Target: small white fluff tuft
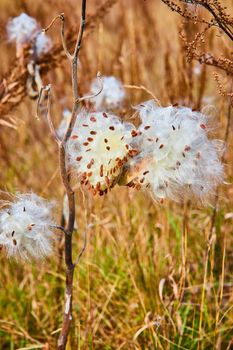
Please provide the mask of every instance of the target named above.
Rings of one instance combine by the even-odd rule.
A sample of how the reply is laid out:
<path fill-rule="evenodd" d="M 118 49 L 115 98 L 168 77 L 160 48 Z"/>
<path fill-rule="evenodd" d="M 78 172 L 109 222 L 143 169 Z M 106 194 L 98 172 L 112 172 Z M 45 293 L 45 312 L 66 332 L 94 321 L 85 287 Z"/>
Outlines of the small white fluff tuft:
<path fill-rule="evenodd" d="M 64 136 L 66 132 L 70 121 L 71 115 L 71 111 L 67 109 L 64 109 L 63 113 L 63 117 L 56 131 L 58 136 L 61 140 Z"/>
<path fill-rule="evenodd" d="M 10 203 L 6 208 L 0 211 L 0 244 L 6 251 L 8 256 L 21 260 L 39 260 L 52 254 L 52 234 L 51 227 L 53 224 L 51 217 L 51 212 L 52 204 L 45 201 L 45 200 L 33 193 L 29 193 L 27 194 L 17 194 L 14 202 Z"/>
<path fill-rule="evenodd" d="M 46 35 L 46 34 L 41 32 L 36 36 L 35 45 L 35 49 L 37 57 L 43 56 L 42 55 L 47 53 L 51 50 L 52 46 L 52 42 L 51 38 Z"/>
<path fill-rule="evenodd" d="M 130 168 L 129 186 L 147 189 L 151 191 L 155 199 L 160 200 L 167 198 L 177 201 L 180 201 L 186 198 L 196 199 L 204 202 L 212 195 L 215 188 L 223 180 L 223 166 L 220 160 L 220 154 L 223 149 L 223 144 L 217 140 L 209 140 L 207 135 L 209 130 L 208 124 L 208 117 L 199 112 L 195 112 L 186 107 L 158 107 L 153 101 L 149 101 L 142 104 L 138 107 L 142 124 L 138 128 L 139 136 L 135 139 L 140 153 L 131 161 Z"/>
<path fill-rule="evenodd" d="M 46 34 L 41 32 L 41 28 L 37 21 L 33 18 L 24 13 L 10 20 L 7 25 L 7 30 L 8 38 L 10 42 L 16 42 L 16 48 L 17 54 L 20 54 L 22 49 L 25 44 L 33 43 L 32 47 L 35 54 L 37 58 L 38 58 L 44 54 L 49 52 L 52 47 L 52 41 Z"/>
<path fill-rule="evenodd" d="M 120 107 L 122 103 L 126 96 L 125 90 L 123 85 L 120 80 L 119 80 L 113 76 L 104 76 L 102 77 L 103 89 L 100 94 L 99 94 L 94 98 L 92 100 L 96 109 L 99 110 L 106 109 L 106 110 Z M 95 79 L 92 84 L 91 87 L 91 92 L 92 94 L 96 94 L 100 90 L 100 86 L 99 79 Z"/>
<path fill-rule="evenodd" d="M 124 165 L 130 157 L 134 156 L 138 152 L 130 146 L 134 129 L 133 125 L 121 121 L 117 116 L 103 112 L 98 112 L 88 113 L 82 112 L 77 117 L 71 137 L 68 143 L 67 149 L 70 165 L 77 173 L 82 185 L 86 185 L 92 193 L 102 195 L 114 186 L 118 179 L 122 171 Z"/>
<path fill-rule="evenodd" d="M 31 17 L 24 13 L 22 13 L 22 14 L 10 20 L 7 25 L 7 32 L 9 41 L 14 42 L 16 43 L 17 51 L 21 49 L 24 45 L 28 43 L 35 38 L 37 34 L 40 29 L 40 27 L 35 19 Z"/>

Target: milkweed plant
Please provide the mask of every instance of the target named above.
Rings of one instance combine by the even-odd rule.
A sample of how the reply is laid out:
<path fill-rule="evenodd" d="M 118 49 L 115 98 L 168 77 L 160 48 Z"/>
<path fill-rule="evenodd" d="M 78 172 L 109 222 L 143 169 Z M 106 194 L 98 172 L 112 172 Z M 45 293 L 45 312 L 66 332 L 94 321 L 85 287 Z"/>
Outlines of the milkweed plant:
<path fill-rule="evenodd" d="M 166 198 L 178 202 L 191 197 L 204 204 L 208 204 L 218 185 L 223 182 L 223 166 L 220 159 L 224 144 L 218 140 L 211 140 L 208 135 L 212 128 L 209 117 L 188 107 L 176 106 L 161 107 L 153 100 L 140 103 L 136 108 L 140 121 L 138 126 L 123 120 L 114 111 L 124 103 L 126 94 L 123 84 L 113 76 L 97 77 L 90 86 L 90 96 L 80 97 L 78 92 L 77 65 L 85 23 L 86 1 L 83 0 L 80 28 L 75 48 L 72 54 L 67 49 L 64 34 L 64 14 L 57 16 L 43 32 L 36 20 L 23 13 L 9 22 L 7 28 L 9 41 L 16 43 L 17 56 L 25 45 L 31 45 L 36 57 L 51 50 L 52 43 L 45 33 L 57 19 L 61 20 L 61 34 L 63 46 L 72 68 L 73 102 L 72 111 L 65 110 L 60 126 L 56 129 L 53 124 L 50 112 L 50 104 L 48 107 L 47 120 L 58 147 L 61 177 L 66 193 L 66 224 L 64 228 L 57 225 L 53 216 L 54 203 L 46 200 L 33 193 L 17 193 L 11 196 L 11 200 L 1 202 L 0 221 L 0 244 L 8 257 L 26 261 L 37 260 L 50 257 L 54 252 L 55 230 L 61 229 L 66 237 L 64 250 L 66 267 L 65 305 L 62 329 L 58 342 L 58 349 L 65 349 L 72 317 L 72 291 L 74 270 L 85 247 L 74 262 L 72 251 L 72 238 L 75 222 L 75 190 L 70 183 L 70 175 L 75 178 L 76 184 L 75 188 L 82 187 L 94 196 L 105 196 L 117 185 L 126 186 L 132 191 L 145 191 L 161 204 Z M 91 99 L 92 105 L 90 110 L 81 106 L 84 99 Z M 42 92 L 47 93 L 50 100 L 51 86 L 42 87 Z"/>

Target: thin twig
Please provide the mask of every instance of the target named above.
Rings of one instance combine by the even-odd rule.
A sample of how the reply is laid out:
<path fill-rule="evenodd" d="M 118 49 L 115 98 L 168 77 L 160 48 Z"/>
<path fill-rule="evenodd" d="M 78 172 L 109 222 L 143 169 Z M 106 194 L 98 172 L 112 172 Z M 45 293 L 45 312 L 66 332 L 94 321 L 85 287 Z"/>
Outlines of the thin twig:
<path fill-rule="evenodd" d="M 66 55 L 69 60 L 72 60 L 72 56 L 69 51 L 67 47 L 65 36 L 65 19 L 64 14 L 63 12 L 60 16 L 61 22 L 61 30 L 60 35 L 61 33 L 61 39 L 64 51 L 65 51 Z"/>
<path fill-rule="evenodd" d="M 142 85 L 136 86 L 138 85 L 124 85 L 125 88 L 130 89 L 142 90 L 146 92 L 153 97 L 153 98 L 160 107 L 161 105 L 161 104 L 158 98 L 148 89 L 144 86 Z"/>
<path fill-rule="evenodd" d="M 75 102 L 77 103 L 84 102 L 82 101 L 89 100 L 96 97 L 97 96 L 102 92 L 103 88 L 103 79 L 102 81 L 101 76 L 99 72 L 97 75 L 97 79 L 99 79 L 100 85 L 98 92 L 93 94 L 84 96 L 80 98 L 77 98 L 79 99 Z"/>
<path fill-rule="evenodd" d="M 57 19 L 58 19 L 62 20 L 61 16 L 63 16 L 63 12 L 62 14 L 58 15 L 55 17 L 53 19 L 50 23 L 46 28 L 42 29 L 42 32 L 46 33 L 53 25 Z"/>
<path fill-rule="evenodd" d="M 67 46 L 65 38 L 65 18 L 64 13 L 60 13 L 62 14 L 56 16 L 47 27 L 42 30 L 44 33 L 48 31 L 53 25 L 57 19 L 61 20 L 61 29 L 60 33 L 62 45 L 68 59 L 71 60 L 73 58 L 68 49 Z"/>
<path fill-rule="evenodd" d="M 82 0 L 81 18 L 79 32 L 73 56 L 72 67 L 72 83 L 74 95 L 74 99 L 76 102 L 79 96 L 78 93 L 77 74 L 77 68 L 78 56 L 81 46 L 82 39 L 84 31 L 86 20 L 86 0 Z"/>

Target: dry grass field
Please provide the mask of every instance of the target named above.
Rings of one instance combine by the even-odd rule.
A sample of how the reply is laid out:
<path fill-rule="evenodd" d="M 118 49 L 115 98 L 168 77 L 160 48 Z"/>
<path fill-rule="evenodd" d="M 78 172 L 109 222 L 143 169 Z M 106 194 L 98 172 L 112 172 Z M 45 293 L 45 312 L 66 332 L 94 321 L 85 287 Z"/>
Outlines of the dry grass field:
<path fill-rule="evenodd" d="M 82 233 L 88 223 L 93 225 L 88 232 L 87 248 L 75 272 L 73 310 L 73 323 L 67 349 L 78 350 L 131 350 L 173 349 L 228 350 L 233 349 L 233 182 L 233 130 L 229 98 L 220 95 L 214 74 L 218 74 L 226 90 L 231 88 L 231 78 L 215 67 L 202 65 L 195 61 L 187 62 L 185 50 L 179 35 L 181 29 L 191 40 L 200 26 L 186 23 L 182 26 L 182 18 L 159 0 L 118 0 L 109 2 L 109 8 L 85 35 L 80 55 L 79 76 L 80 92 L 87 93 L 92 80 L 99 70 L 103 75 L 113 75 L 122 80 L 125 85 L 143 86 L 155 96 L 163 106 L 176 103 L 207 112 L 213 118 L 215 127 L 213 135 L 224 140 L 228 131 L 224 160 L 225 168 L 225 183 L 219 188 L 211 206 L 201 206 L 192 201 L 181 204 L 166 200 L 163 204 L 155 203 L 147 194 L 116 186 L 107 196 L 99 197 L 80 190 L 76 193 L 78 227 L 74 235 L 74 254 L 78 254 L 82 241 Z M 56 252 L 52 258 L 41 262 L 20 264 L 0 254 L 0 350 L 55 349 L 61 325 L 64 299 L 65 271 L 61 255 L 62 242 L 58 234 Z M 59 174 L 57 148 L 42 117 L 39 122 L 35 117 L 36 101 L 26 96 L 4 116 L 4 120 L 14 120 L 14 128 L 0 124 L 0 190 L 5 191 L 33 191 L 44 197 L 57 200 L 57 218 L 61 217 L 63 190 Z M 64 12 L 67 20 L 67 31 L 79 25 L 80 7 L 81 1 L 73 0 L 0 0 L 1 65 L 0 77 L 8 76 L 10 69 L 20 63 L 15 57 L 15 47 L 7 41 L 5 26 L 9 18 L 25 12 L 34 17 L 45 27 L 58 14 Z M 64 107 L 72 108 L 72 97 L 69 62 L 60 53 L 42 80 L 53 85 L 53 98 L 52 115 L 56 125 L 60 122 Z M 232 42 L 214 28 L 209 30 L 202 45 L 203 51 L 232 56 Z M 151 99 L 151 94 L 144 89 L 127 88 L 127 101 L 117 114 L 128 120 L 134 115 L 133 105 Z M 87 23 L 90 18 L 94 21 L 97 9 L 105 1 L 87 0 Z M 59 26 L 58 22 L 48 33 L 56 44 L 60 46 Z M 233 9 L 232 0 L 224 1 L 230 14 Z"/>

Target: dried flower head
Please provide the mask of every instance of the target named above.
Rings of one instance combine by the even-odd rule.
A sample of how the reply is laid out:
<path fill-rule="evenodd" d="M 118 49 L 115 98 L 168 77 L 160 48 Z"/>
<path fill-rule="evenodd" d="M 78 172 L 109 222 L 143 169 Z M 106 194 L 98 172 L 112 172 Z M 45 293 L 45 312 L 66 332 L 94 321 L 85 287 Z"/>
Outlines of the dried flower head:
<path fill-rule="evenodd" d="M 140 134 L 136 139 L 140 153 L 131 161 L 130 170 L 130 181 L 128 185 L 133 187 L 150 189 L 156 199 L 170 198 L 176 201 L 182 200 L 186 197 L 199 199 L 203 202 L 207 198 L 213 193 L 213 189 L 222 181 L 223 173 L 223 167 L 219 159 L 219 153 L 222 149 L 222 145 L 220 141 L 216 140 L 209 140 L 207 136 L 208 129 L 208 118 L 204 115 L 197 112 L 193 112 L 190 108 L 184 107 L 157 107 L 153 101 L 148 101 L 138 107 L 141 120 L 141 124 L 138 130 Z"/>
<path fill-rule="evenodd" d="M 8 22 L 7 29 L 8 37 L 9 41 L 14 42 L 16 42 L 17 52 L 27 43 L 34 39 L 40 29 L 40 27 L 35 19 L 31 17 L 24 13 L 22 13 L 22 14 L 12 19 Z"/>
<path fill-rule="evenodd" d="M 120 80 L 119 80 L 113 76 L 103 76 L 102 78 L 103 88 L 100 94 L 99 94 L 92 100 L 97 110 L 106 109 L 111 109 L 118 108 L 121 104 L 125 98 L 126 93 L 124 88 L 123 85 Z M 95 79 L 92 84 L 91 87 L 91 92 L 92 94 L 96 94 L 98 93 L 100 88 L 98 79 Z"/>
<path fill-rule="evenodd" d="M 112 188 L 117 181 L 122 171 L 123 165 L 127 162 L 130 157 L 134 156 L 138 152 L 130 146 L 132 140 L 133 126 L 130 124 L 122 122 L 119 118 L 114 115 L 103 112 L 96 113 L 81 113 L 77 118 L 67 149 L 71 166 L 76 170 L 82 184 L 87 186 L 94 194 L 98 193 L 102 195 Z"/>
<path fill-rule="evenodd" d="M 12 203 L 8 204 L 6 208 L 0 211 L 0 245 L 5 248 L 8 256 L 13 257 L 17 259 L 28 260 L 32 259 L 37 260 L 49 256 L 52 252 L 52 237 L 51 226 L 53 223 L 50 217 L 51 208 L 51 204 L 46 202 L 45 200 L 32 193 L 27 194 L 20 194 L 16 195 L 15 199 Z"/>

